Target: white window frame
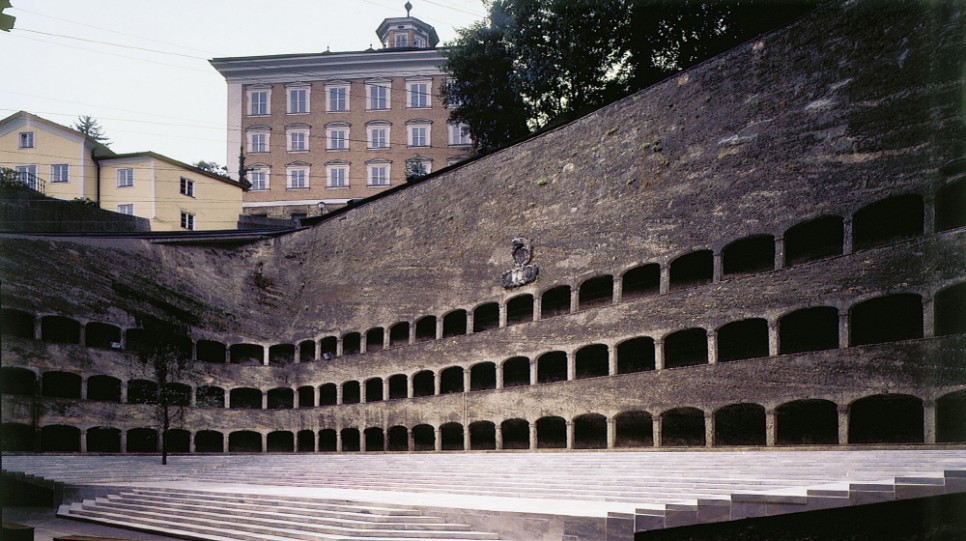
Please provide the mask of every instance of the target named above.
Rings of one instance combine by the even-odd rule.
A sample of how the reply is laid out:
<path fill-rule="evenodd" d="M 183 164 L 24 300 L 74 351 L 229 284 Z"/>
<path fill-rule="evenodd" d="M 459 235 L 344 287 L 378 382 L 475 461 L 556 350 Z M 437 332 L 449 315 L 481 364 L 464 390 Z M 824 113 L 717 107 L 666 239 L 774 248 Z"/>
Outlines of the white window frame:
<path fill-rule="evenodd" d="M 390 124 L 386 123 L 380 123 L 367 126 L 367 149 L 377 150 L 378 149 L 390 149 Z M 383 137 L 377 138 L 376 136 L 377 132 L 384 132 Z"/>
<path fill-rule="evenodd" d="M 65 183 L 69 182 L 69 164 L 50 164 L 50 179 L 51 183 Z"/>
<path fill-rule="evenodd" d="M 191 230 L 195 230 L 195 214 L 185 211 L 181 211 L 180 226 L 184 229 Z"/>
<path fill-rule="evenodd" d="M 298 165 L 296 166 L 286 166 L 286 189 L 310 189 L 310 167 L 305 165 Z"/>
<path fill-rule="evenodd" d="M 422 35 L 417 33 L 414 37 L 414 47 L 419 48 L 427 48 L 427 42 L 426 37 Z"/>
<path fill-rule="evenodd" d="M 179 189 L 179 193 L 191 197 L 195 197 L 195 193 L 194 188 L 195 182 L 192 180 L 185 177 L 180 177 Z"/>
<path fill-rule="evenodd" d="M 385 187 L 390 186 L 390 163 L 386 162 L 381 162 L 377 163 L 367 164 L 367 185 L 374 187 Z"/>
<path fill-rule="evenodd" d="M 347 188 L 350 186 L 349 177 L 349 173 L 350 169 L 348 164 L 335 164 L 326 166 L 326 176 L 327 188 Z"/>
<path fill-rule="evenodd" d="M 308 86 L 298 86 L 296 87 L 289 87 L 286 92 L 287 100 L 287 114 L 310 114 L 310 92 L 311 88 Z M 303 99 L 293 99 L 294 94 L 304 93 Z"/>
<path fill-rule="evenodd" d="M 464 123 L 449 123 L 449 146 L 470 146 L 472 143 L 469 133 L 468 126 Z"/>
<path fill-rule="evenodd" d="M 123 204 L 118 204 L 116 208 L 116 212 L 120 214 L 130 215 L 134 215 L 134 203 L 125 203 Z"/>
<path fill-rule="evenodd" d="M 367 110 L 371 111 L 378 110 L 391 110 L 391 87 L 389 82 L 373 82 L 371 83 L 366 83 L 366 100 Z"/>
<path fill-rule="evenodd" d="M 432 80 L 416 80 L 407 82 L 407 98 L 406 100 L 407 108 L 415 109 L 432 108 Z M 425 84 L 425 89 L 421 88 Z"/>
<path fill-rule="evenodd" d="M 271 114 L 271 88 L 255 88 L 247 90 L 248 98 L 248 116 L 267 116 Z M 264 111 L 262 111 L 260 107 L 256 112 L 256 107 L 255 95 L 260 95 L 264 93 L 264 103 L 258 102 L 262 105 L 264 105 Z"/>
<path fill-rule="evenodd" d="M 349 150 L 350 144 L 350 127 L 346 125 L 326 127 L 326 150 L 333 151 L 345 151 Z"/>
<path fill-rule="evenodd" d="M 266 130 L 249 131 L 249 138 L 248 153 L 266 153 L 270 152 L 270 132 Z M 263 137 L 265 141 L 259 141 L 256 144 L 256 140 Z"/>
<path fill-rule="evenodd" d="M 427 147 L 431 146 L 431 124 L 427 123 L 415 123 L 407 126 L 407 145 L 414 148 Z M 425 129 L 425 133 L 421 132 Z"/>
<path fill-rule="evenodd" d="M 325 89 L 326 97 L 326 112 L 350 112 L 350 84 L 327 85 Z M 341 97 L 333 104 L 334 96 L 341 93 Z"/>
<path fill-rule="evenodd" d="M 309 129 L 301 128 L 293 128 L 288 130 L 287 131 L 287 150 L 290 152 L 309 152 Z"/>
<path fill-rule="evenodd" d="M 37 190 L 38 188 L 37 165 L 33 164 L 28 165 L 19 165 L 15 166 L 18 182 L 31 188 Z"/>
<path fill-rule="evenodd" d="M 250 172 L 251 176 L 250 181 L 252 185 L 250 189 L 254 191 L 266 191 L 270 189 L 270 169 L 266 167 L 253 167 Z M 262 175 L 261 179 L 257 179 L 256 175 Z"/>
<path fill-rule="evenodd" d="M 35 133 L 32 131 L 24 131 L 18 133 L 18 148 L 24 149 L 29 148 L 35 148 Z"/>
<path fill-rule="evenodd" d="M 135 177 L 134 168 L 121 168 L 117 170 L 117 187 L 121 188 L 124 187 L 133 187 L 134 185 Z"/>
<path fill-rule="evenodd" d="M 409 47 L 409 37 L 407 32 L 396 32 L 394 35 L 394 48 L 402 48 Z"/>

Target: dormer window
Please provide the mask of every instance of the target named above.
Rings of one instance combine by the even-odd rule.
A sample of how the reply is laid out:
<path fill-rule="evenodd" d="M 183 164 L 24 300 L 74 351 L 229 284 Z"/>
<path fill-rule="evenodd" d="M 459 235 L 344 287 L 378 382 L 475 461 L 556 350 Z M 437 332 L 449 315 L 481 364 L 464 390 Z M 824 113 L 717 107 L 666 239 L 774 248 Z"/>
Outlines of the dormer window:
<path fill-rule="evenodd" d="M 426 48 L 427 46 L 426 40 L 424 36 L 418 35 L 416 35 L 414 39 L 414 46 L 417 48 Z"/>
<path fill-rule="evenodd" d="M 403 32 L 395 33 L 395 47 L 400 48 L 407 47 L 409 46 L 408 41 L 408 34 Z"/>

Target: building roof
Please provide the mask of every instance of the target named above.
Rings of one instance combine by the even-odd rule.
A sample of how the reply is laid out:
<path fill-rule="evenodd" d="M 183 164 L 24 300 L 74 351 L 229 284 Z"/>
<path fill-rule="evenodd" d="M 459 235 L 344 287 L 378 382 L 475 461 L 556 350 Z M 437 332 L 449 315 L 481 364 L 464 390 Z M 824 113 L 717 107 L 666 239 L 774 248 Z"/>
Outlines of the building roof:
<path fill-rule="evenodd" d="M 404 25 L 408 24 L 413 26 L 417 29 L 427 34 L 429 38 L 429 43 L 430 47 L 435 47 L 439 41 L 438 36 L 434 27 L 414 17 L 409 16 L 405 17 L 397 17 L 384 19 L 377 28 L 376 33 L 380 40 L 384 40 L 387 33 L 392 25 Z"/>
<path fill-rule="evenodd" d="M 25 111 L 20 111 L 0 120 L 0 128 L 18 120 L 24 120 L 32 123 L 44 125 L 55 130 L 66 132 L 71 135 L 82 138 L 92 145 L 98 157 L 110 157 L 115 155 L 116 153 L 106 146 L 106 145 L 88 137 L 83 133 L 75 129 L 46 119 Z"/>
<path fill-rule="evenodd" d="M 220 181 L 238 188 L 243 189 L 242 185 L 231 178 L 213 173 L 163 155 L 152 151 L 143 151 L 139 152 L 120 154 L 115 154 L 101 160 L 104 161 L 144 157 L 154 158 L 185 169 L 198 174 Z"/>

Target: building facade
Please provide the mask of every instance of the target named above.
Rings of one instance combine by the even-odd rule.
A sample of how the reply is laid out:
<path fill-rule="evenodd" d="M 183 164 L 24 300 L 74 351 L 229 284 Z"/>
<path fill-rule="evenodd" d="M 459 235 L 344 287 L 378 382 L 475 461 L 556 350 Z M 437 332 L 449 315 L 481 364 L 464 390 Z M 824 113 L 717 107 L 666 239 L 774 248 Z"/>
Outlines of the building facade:
<path fill-rule="evenodd" d="M 153 152 L 144 152 L 119 155 L 100 143 L 89 140 L 80 132 L 26 112 L 20 112 L 0 121 L 0 165 L 14 170 L 22 183 L 50 197 L 69 200 L 84 199 L 94 201 L 104 210 L 143 217 L 150 220 L 151 231 L 208 230 L 236 229 L 241 209 L 243 187 L 236 182 Z"/>
<path fill-rule="evenodd" d="M 438 40 L 434 28 L 414 17 L 385 18 L 376 31 L 383 49 L 368 51 L 223 58 L 210 61 L 228 82 L 228 130 L 227 161 L 231 175 L 237 179 L 239 155 L 244 153 L 248 179 L 253 187 L 245 196 L 244 213 L 279 218 L 314 216 L 354 199 L 364 198 L 405 182 L 408 175 L 428 174 L 464 159 L 473 147 L 465 126 L 448 122 L 449 111 L 439 95 L 446 76 L 440 67 L 445 61 L 436 48 Z"/>

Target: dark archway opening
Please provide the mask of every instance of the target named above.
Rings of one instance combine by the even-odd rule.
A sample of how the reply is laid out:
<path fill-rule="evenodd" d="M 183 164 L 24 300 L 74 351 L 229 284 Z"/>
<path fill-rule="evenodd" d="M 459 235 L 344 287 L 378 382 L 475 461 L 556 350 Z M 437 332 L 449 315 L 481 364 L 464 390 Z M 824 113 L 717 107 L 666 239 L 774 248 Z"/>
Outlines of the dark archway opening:
<path fill-rule="evenodd" d="M 165 438 L 167 447 L 169 453 L 189 453 L 191 436 L 187 430 L 181 429 L 169 429 Z"/>
<path fill-rule="evenodd" d="M 565 352 L 559 351 L 553 351 L 541 355 L 537 360 L 537 377 L 538 383 L 549 383 L 567 380 L 567 357 Z"/>
<path fill-rule="evenodd" d="M 922 235 L 924 230 L 924 209 L 922 197 L 916 194 L 906 194 L 885 199 L 869 204 L 855 213 L 853 217 L 853 246 L 855 250 L 864 249 L 897 241 L 906 238 Z"/>
<path fill-rule="evenodd" d="M 166 384 L 166 389 L 167 401 L 169 405 L 178 406 L 190 406 L 192 393 L 190 385 L 174 382 Z"/>
<path fill-rule="evenodd" d="M 383 391 L 383 380 L 380 378 L 372 378 L 365 381 L 365 398 L 366 402 L 378 402 L 384 400 Z"/>
<path fill-rule="evenodd" d="M 670 410 L 663 413 L 661 417 L 661 445 L 667 447 L 676 447 L 683 446 L 702 447 L 706 445 L 705 421 L 704 412 L 696 408 L 684 407 Z"/>
<path fill-rule="evenodd" d="M 42 340 L 55 343 L 76 344 L 80 344 L 80 324 L 76 321 L 67 317 L 57 316 L 44 316 L 41 320 L 41 332 Z"/>
<path fill-rule="evenodd" d="M 937 443 L 966 443 L 966 390 L 961 390 L 944 395 L 936 400 L 936 437 Z"/>
<path fill-rule="evenodd" d="M 886 443 L 920 443 L 924 441 L 923 403 L 919 398 L 908 395 L 874 395 L 854 401 L 849 407 L 849 444 Z"/>
<path fill-rule="evenodd" d="M 786 266 L 791 266 L 828 257 L 843 255 L 844 237 L 843 219 L 839 216 L 823 216 L 791 227 L 784 234 L 784 257 Z"/>
<path fill-rule="evenodd" d="M 464 450 L 463 424 L 451 422 L 440 425 L 441 450 L 445 451 Z"/>
<path fill-rule="evenodd" d="M 737 445 L 762 446 L 766 445 L 766 416 L 764 407 L 758 404 L 740 403 L 726 406 L 719 409 L 714 413 L 714 445 L 719 446 L 733 446 Z"/>
<path fill-rule="evenodd" d="M 81 430 L 75 427 L 63 425 L 51 425 L 45 426 L 41 429 L 41 452 L 80 452 Z"/>
<path fill-rule="evenodd" d="M 704 364 L 708 364 L 708 342 L 706 329 L 701 328 L 692 328 L 675 332 L 667 336 L 664 341 L 665 368 L 677 368 Z"/>
<path fill-rule="evenodd" d="M 337 432 L 333 429 L 324 429 L 319 431 L 318 435 L 319 439 L 319 452 L 333 452 L 337 451 Z"/>
<path fill-rule="evenodd" d="M 652 447 L 654 443 L 653 438 L 653 420 L 651 414 L 645 411 L 630 411 L 623 412 L 615 416 L 615 447 L 622 448 Z"/>
<path fill-rule="evenodd" d="M 622 280 L 622 300 L 626 301 L 641 297 L 658 294 L 660 290 L 660 265 L 656 263 L 651 263 L 631 269 L 624 273 Z"/>
<path fill-rule="evenodd" d="M 413 397 L 422 397 L 433 396 L 435 393 L 435 380 L 433 372 L 427 370 L 416 373 L 413 377 Z"/>
<path fill-rule="evenodd" d="M 384 451 L 386 442 L 385 441 L 385 434 L 382 428 L 376 427 L 371 427 L 364 430 L 365 446 L 366 452 L 380 452 Z"/>
<path fill-rule="evenodd" d="M 143 350 L 148 347 L 150 343 L 147 332 L 143 329 L 135 328 L 128 329 L 124 332 L 125 340 L 125 349 L 129 351 L 136 351 Z"/>
<path fill-rule="evenodd" d="M 574 439 L 574 449 L 605 449 L 607 446 L 607 423 L 606 419 L 603 415 L 592 413 L 576 416 L 573 421 Z"/>
<path fill-rule="evenodd" d="M 366 333 L 366 349 L 367 353 L 374 353 L 380 351 L 384 348 L 385 332 L 382 327 L 377 327 L 368 330 Z"/>
<path fill-rule="evenodd" d="M 655 370 L 655 355 L 654 340 L 649 337 L 637 337 L 624 341 L 617 345 L 617 374 L 624 374 Z"/>
<path fill-rule="evenodd" d="M 950 286 L 938 292 L 934 298 L 934 314 L 935 334 L 939 336 L 966 333 L 966 281 Z"/>
<path fill-rule="evenodd" d="M 582 310 L 602 306 L 610 305 L 613 301 L 613 278 L 610 274 L 591 278 L 585 281 L 579 286 L 578 297 L 578 309 Z"/>
<path fill-rule="evenodd" d="M 780 318 L 779 323 L 779 353 L 786 354 L 833 349 L 839 348 L 839 317 L 838 310 L 833 307 L 812 307 L 794 311 Z"/>
<path fill-rule="evenodd" d="M 252 431 L 237 431 L 229 433 L 228 452 L 252 453 L 260 453 L 263 451 L 262 444 L 262 438 L 259 433 Z"/>
<path fill-rule="evenodd" d="M 960 227 L 966 225 L 966 179 L 961 179 L 938 190 L 935 198 L 936 230 L 940 232 Z"/>
<path fill-rule="evenodd" d="M 361 402 L 361 387 L 358 381 L 346 381 L 342 385 L 342 404 L 357 404 Z"/>
<path fill-rule="evenodd" d="M 272 453 L 289 453 L 295 451 L 294 434 L 289 431 L 273 431 L 268 434 L 266 440 L 266 451 Z"/>
<path fill-rule="evenodd" d="M 592 344 L 583 347 L 576 351 L 575 356 L 575 379 L 582 379 L 607 376 L 609 372 L 609 354 L 608 347 L 603 344 Z"/>
<path fill-rule="evenodd" d="M 696 286 L 713 282 L 713 273 L 714 262 L 712 250 L 702 250 L 682 255 L 670 263 L 670 290 L 679 289 Z"/>
<path fill-rule="evenodd" d="M 502 439 L 503 449 L 507 450 L 522 449 L 530 449 L 530 433 L 529 424 L 526 420 L 520 419 L 509 419 L 502 422 L 500 427 Z"/>
<path fill-rule="evenodd" d="M 337 385 L 333 383 L 320 385 L 320 391 L 319 406 L 332 406 L 337 404 Z"/>
<path fill-rule="evenodd" d="M 462 367 L 454 366 L 443 370 L 440 375 L 440 394 L 460 393 L 464 391 L 464 382 L 463 375 L 464 371 Z"/>
<path fill-rule="evenodd" d="M 431 451 L 435 450 L 435 430 L 432 426 L 424 424 L 417 425 L 412 428 L 413 444 L 413 451 Z"/>
<path fill-rule="evenodd" d="M 254 344 L 232 344 L 229 349 L 230 361 L 232 364 L 255 365 L 259 365 L 263 364 L 264 358 L 264 347 Z"/>
<path fill-rule="evenodd" d="M 230 409 L 262 409 L 262 393 L 259 389 L 249 388 L 235 388 L 230 391 L 229 395 L 230 405 Z"/>
<path fill-rule="evenodd" d="M 566 448 L 567 441 L 566 426 L 566 421 L 562 417 L 542 417 L 536 421 L 537 443 L 537 448 Z"/>
<path fill-rule="evenodd" d="M 329 336 L 324 338 L 320 342 L 320 358 L 327 361 L 335 359 L 337 355 L 337 349 L 338 339 L 334 336 Z"/>
<path fill-rule="evenodd" d="M 513 357 L 506 360 L 503 365 L 503 387 L 507 388 L 512 387 L 530 385 L 531 374 L 530 359 L 523 357 Z"/>
<path fill-rule="evenodd" d="M 541 319 L 545 319 L 562 315 L 570 314 L 571 305 L 571 291 L 569 285 L 562 285 L 550 289 L 544 292 L 541 297 Z"/>
<path fill-rule="evenodd" d="M 390 347 L 397 347 L 409 344 L 410 326 L 409 322 L 400 322 L 390 326 Z"/>
<path fill-rule="evenodd" d="M 421 342 L 435 340 L 436 338 L 436 333 L 437 321 L 435 316 L 426 316 L 416 321 L 415 338 L 416 342 Z"/>
<path fill-rule="evenodd" d="M 473 333 L 499 328 L 499 305 L 495 302 L 479 305 L 473 312 Z"/>
<path fill-rule="evenodd" d="M 776 445 L 833 445 L 838 443 L 838 416 L 836 404 L 828 400 L 811 399 L 789 402 L 776 408 Z"/>
<path fill-rule="evenodd" d="M 225 408 L 225 390 L 216 386 L 199 386 L 196 390 L 196 404 L 198 407 L 221 408 Z"/>
<path fill-rule="evenodd" d="M 295 360 L 295 346 L 292 344 L 279 344 L 269 347 L 269 365 L 286 365 L 293 364 Z"/>
<path fill-rule="evenodd" d="M 492 362 L 482 362 L 472 366 L 470 370 L 470 390 L 473 391 L 496 389 L 496 365 Z"/>
<path fill-rule="evenodd" d="M 722 269 L 723 275 L 731 275 L 769 271 L 774 270 L 775 254 L 775 241 L 773 235 L 754 235 L 737 240 L 724 247 L 722 251 Z"/>
<path fill-rule="evenodd" d="M 224 344 L 220 342 L 207 340 L 199 340 L 196 344 L 196 356 L 199 361 L 223 364 L 226 362 L 226 348 Z"/>
<path fill-rule="evenodd" d="M 506 321 L 507 326 L 532 322 L 534 317 L 534 297 L 530 294 L 522 294 L 509 299 L 506 304 L 506 308 L 507 312 Z"/>
<path fill-rule="evenodd" d="M 396 374 L 389 377 L 389 399 L 403 399 L 408 397 L 407 395 L 408 391 L 407 386 L 408 383 L 407 376 L 403 374 Z"/>
<path fill-rule="evenodd" d="M 297 389 L 298 397 L 298 401 L 299 409 L 311 408 L 315 407 L 315 388 L 312 386 L 301 386 Z"/>
<path fill-rule="evenodd" d="M 460 309 L 449 312 L 449 313 L 444 316 L 443 321 L 442 337 L 445 338 L 462 335 L 465 335 L 467 331 L 467 311 Z"/>
<path fill-rule="evenodd" d="M 28 369 L 16 367 L 0 367 L 0 394 L 8 395 L 29 396 L 34 396 L 36 392 L 37 383 L 35 374 Z"/>
<path fill-rule="evenodd" d="M 85 335 L 86 346 L 91 347 L 113 349 L 120 349 L 121 335 L 121 331 L 119 327 L 103 323 L 94 322 L 86 324 Z"/>
<path fill-rule="evenodd" d="M 293 409 L 294 405 L 294 393 L 292 389 L 288 388 L 275 388 L 269 390 L 267 394 L 267 409 Z"/>
<path fill-rule="evenodd" d="M 18 423 L 3 423 L 0 426 L 0 449 L 4 452 L 30 452 L 34 451 L 35 430 L 29 425 Z"/>
<path fill-rule="evenodd" d="M 127 431 L 127 447 L 126 451 L 132 453 L 154 453 L 158 452 L 159 446 L 159 435 L 156 429 L 148 428 L 136 428 Z"/>
<path fill-rule="evenodd" d="M 477 421 L 469 424 L 470 440 L 470 450 L 492 450 L 496 449 L 496 432 L 495 423 L 488 421 Z"/>
<path fill-rule="evenodd" d="M 93 427 L 87 430 L 86 438 L 87 442 L 87 452 L 94 453 L 117 453 L 121 452 L 121 430 L 111 427 Z"/>
<path fill-rule="evenodd" d="M 121 381 L 114 377 L 102 375 L 88 377 L 88 389 L 87 396 L 88 400 L 102 401 L 120 403 L 121 401 Z"/>
<path fill-rule="evenodd" d="M 209 430 L 203 430 L 195 433 L 195 452 L 200 453 L 224 453 L 224 436 L 221 432 Z"/>
<path fill-rule="evenodd" d="M 850 344 L 856 346 L 890 342 L 923 337 L 923 312 L 921 298 L 915 294 L 897 294 L 867 300 L 852 307 L 849 312 L 851 337 Z"/>
<path fill-rule="evenodd" d="M 753 318 L 729 323 L 719 328 L 717 334 L 718 362 L 725 362 L 752 358 L 765 357 L 769 356 L 769 346 L 768 325 L 765 319 Z"/>
<path fill-rule="evenodd" d="M 342 339 L 343 348 L 342 353 L 345 356 L 359 354 L 361 351 L 361 334 L 357 332 L 352 332 L 344 335 Z"/>
<path fill-rule="evenodd" d="M 316 342 L 313 340 L 304 340 L 298 343 L 298 359 L 300 363 L 314 362 L 316 359 L 315 353 L 316 349 Z"/>
<path fill-rule="evenodd" d="M 4 336 L 30 339 L 34 339 L 35 335 L 35 318 L 32 314 L 19 310 L 0 308 L 0 333 Z"/>
<path fill-rule="evenodd" d="M 81 386 L 82 380 L 79 375 L 65 372 L 55 372 L 45 372 L 42 376 L 42 396 L 46 397 L 76 399 L 80 399 L 81 395 Z"/>
<path fill-rule="evenodd" d="M 297 451 L 301 453 L 310 453 L 315 451 L 316 436 L 314 431 L 310 430 L 299 430 L 296 437 L 297 441 Z"/>
<path fill-rule="evenodd" d="M 389 428 L 387 435 L 388 439 L 387 450 L 400 452 L 403 451 L 408 451 L 408 431 L 406 427 L 402 426 L 394 426 Z"/>
<path fill-rule="evenodd" d="M 361 438 L 360 431 L 355 428 L 347 428 L 341 430 L 342 448 L 342 452 L 357 452 L 361 450 Z"/>

